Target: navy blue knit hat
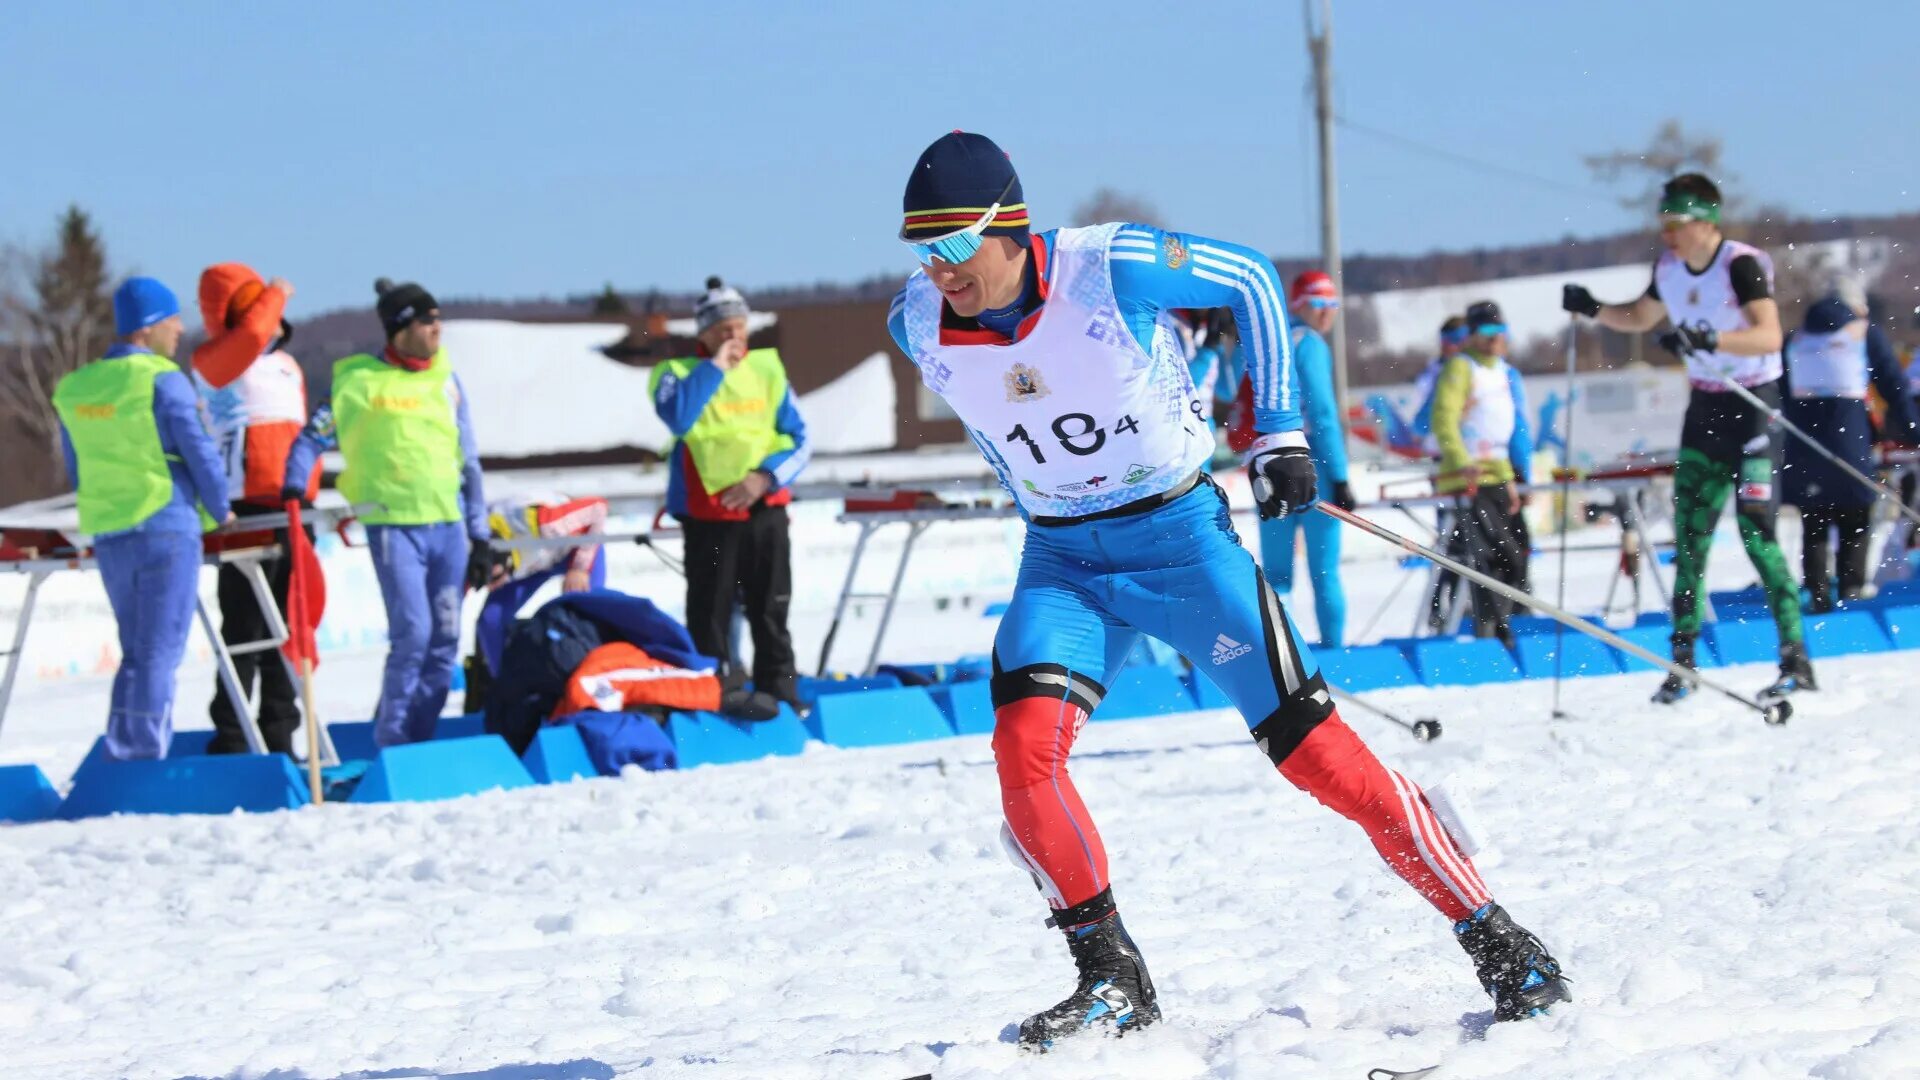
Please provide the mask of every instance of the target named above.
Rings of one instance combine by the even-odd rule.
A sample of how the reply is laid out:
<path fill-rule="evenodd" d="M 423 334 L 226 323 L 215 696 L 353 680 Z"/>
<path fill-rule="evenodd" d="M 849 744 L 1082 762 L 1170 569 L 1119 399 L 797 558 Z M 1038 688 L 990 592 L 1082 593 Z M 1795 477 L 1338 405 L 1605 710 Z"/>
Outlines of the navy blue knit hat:
<path fill-rule="evenodd" d="M 935 141 L 920 156 L 906 185 L 903 201 L 904 222 L 899 238 L 909 241 L 922 240 L 951 233 L 973 224 L 996 203 L 1000 206 L 992 223 L 984 230 L 985 235 L 1010 237 L 1023 247 L 1029 244 L 1029 217 L 1018 177 L 1006 154 L 987 136 L 955 130 Z"/>

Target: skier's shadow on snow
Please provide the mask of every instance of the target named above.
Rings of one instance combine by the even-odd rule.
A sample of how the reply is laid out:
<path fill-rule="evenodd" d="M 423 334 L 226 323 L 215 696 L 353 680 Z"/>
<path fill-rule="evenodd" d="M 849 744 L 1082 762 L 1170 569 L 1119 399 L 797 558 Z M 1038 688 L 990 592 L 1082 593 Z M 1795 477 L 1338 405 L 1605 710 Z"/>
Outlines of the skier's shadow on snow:
<path fill-rule="evenodd" d="M 423 1068 L 368 1070 L 335 1075 L 312 1073 L 302 1069 L 275 1070 L 262 1074 L 250 1072 L 236 1073 L 224 1080 L 238 1080 L 243 1075 L 250 1080 L 614 1080 L 616 1072 L 613 1066 L 599 1060 L 582 1058 L 556 1063 L 503 1065 L 477 1070 L 452 1072 Z M 179 1080 L 218 1080 L 206 1077 L 183 1077 Z"/>

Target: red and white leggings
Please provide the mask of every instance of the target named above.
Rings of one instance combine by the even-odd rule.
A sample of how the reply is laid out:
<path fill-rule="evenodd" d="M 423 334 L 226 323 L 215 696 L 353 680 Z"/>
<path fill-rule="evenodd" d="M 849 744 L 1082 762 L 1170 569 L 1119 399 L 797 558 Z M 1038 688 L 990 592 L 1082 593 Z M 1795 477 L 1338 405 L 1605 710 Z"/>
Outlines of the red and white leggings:
<path fill-rule="evenodd" d="M 1110 886 L 1106 854 L 1097 831 L 1066 769 L 1071 746 L 1089 714 L 1070 697 L 1026 697 L 997 707 L 993 744 L 1011 853 L 1032 872 L 1054 909 L 1072 909 L 1099 896 Z M 1328 711 L 1278 763 L 1280 774 L 1323 804 L 1362 827 L 1388 866 L 1452 922 L 1462 921 L 1492 899 L 1472 863 L 1445 831 L 1417 784 L 1383 765 L 1334 711 Z"/>

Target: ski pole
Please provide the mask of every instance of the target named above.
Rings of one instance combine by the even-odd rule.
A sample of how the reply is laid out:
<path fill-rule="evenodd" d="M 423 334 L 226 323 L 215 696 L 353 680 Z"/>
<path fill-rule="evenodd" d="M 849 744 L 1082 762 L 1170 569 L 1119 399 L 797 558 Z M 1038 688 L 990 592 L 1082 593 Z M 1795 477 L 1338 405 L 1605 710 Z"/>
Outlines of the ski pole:
<path fill-rule="evenodd" d="M 1564 609 L 1566 605 L 1566 564 L 1569 544 L 1571 489 L 1573 475 L 1572 446 L 1575 418 L 1574 399 L 1577 358 L 1577 317 L 1570 314 L 1567 339 L 1567 370 L 1566 433 L 1562 443 L 1560 538 L 1558 565 L 1557 605 Z M 1556 623 L 1551 715 L 1555 719 L 1565 718 L 1560 706 L 1562 681 L 1564 625 Z"/>
<path fill-rule="evenodd" d="M 1774 698 L 1760 700 L 1749 698 L 1697 672 L 1658 655 L 1605 629 L 1574 616 L 1559 607 L 1458 562 L 1373 522 L 1321 500 L 1313 508 L 1396 546 L 1409 553 L 1426 557 L 1464 577 L 1509 599 L 1538 611 L 1562 624 L 1654 665 L 1692 685 L 1710 689 L 1761 714 L 1768 724 L 1784 724 L 1793 712 L 1786 699 Z"/>
<path fill-rule="evenodd" d="M 1440 721 L 1434 718 L 1422 718 L 1409 722 L 1397 714 L 1366 701 L 1356 695 L 1329 685 L 1329 689 L 1335 697 L 1364 711 L 1409 730 L 1418 741 L 1428 742 L 1439 738 L 1442 732 Z"/>
<path fill-rule="evenodd" d="M 1796 425 L 1785 418 L 1781 409 L 1769 406 L 1749 389 L 1725 374 L 1719 374 L 1719 379 L 1727 387 L 1767 415 L 1784 429 L 1851 477 L 1874 491 L 1882 498 L 1891 500 L 1897 511 L 1920 525 L 1920 512 L 1906 505 L 1898 493 L 1869 477 L 1843 458 L 1829 449 Z"/>

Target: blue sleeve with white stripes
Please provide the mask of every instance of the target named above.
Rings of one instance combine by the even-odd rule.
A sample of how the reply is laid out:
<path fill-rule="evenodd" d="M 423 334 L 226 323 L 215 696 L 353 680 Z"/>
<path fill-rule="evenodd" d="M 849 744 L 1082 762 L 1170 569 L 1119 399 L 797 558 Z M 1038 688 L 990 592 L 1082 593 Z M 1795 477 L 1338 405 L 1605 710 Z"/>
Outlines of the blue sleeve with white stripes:
<path fill-rule="evenodd" d="M 1108 249 L 1115 295 L 1136 337 L 1150 332 L 1160 311 L 1168 309 L 1225 307 L 1232 309 L 1238 328 L 1243 359 L 1253 384 L 1256 430 L 1262 433 L 1299 431 L 1303 426 L 1281 286 L 1272 262 L 1258 252 L 1243 246 L 1184 233 L 1168 232 L 1147 225 L 1127 224 L 1118 231 Z"/>

